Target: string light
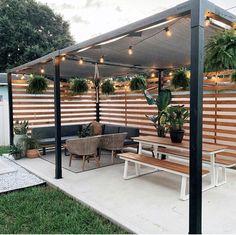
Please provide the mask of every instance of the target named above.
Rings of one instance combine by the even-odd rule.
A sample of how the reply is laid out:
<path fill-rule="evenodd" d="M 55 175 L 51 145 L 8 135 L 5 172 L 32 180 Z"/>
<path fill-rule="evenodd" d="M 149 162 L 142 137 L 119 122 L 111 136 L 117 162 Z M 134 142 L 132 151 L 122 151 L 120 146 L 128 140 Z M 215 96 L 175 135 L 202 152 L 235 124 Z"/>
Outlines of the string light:
<path fill-rule="evenodd" d="M 128 54 L 131 55 L 133 54 L 133 49 L 131 45 L 128 50 Z"/>
<path fill-rule="evenodd" d="M 83 58 L 81 57 L 79 61 L 79 63 L 81 66 L 84 62 Z"/>
<path fill-rule="evenodd" d="M 101 56 L 99 61 L 101 62 L 99 63 L 104 63 L 104 56 Z"/>
<path fill-rule="evenodd" d="M 33 78 L 33 74 L 30 74 L 30 78 Z"/>
<path fill-rule="evenodd" d="M 62 56 L 61 60 L 64 61 L 66 60 L 66 56 Z"/>
<path fill-rule="evenodd" d="M 171 72 L 170 71 L 169 76 L 172 76 L 174 74 Z"/>
<path fill-rule="evenodd" d="M 207 16 L 205 20 L 205 26 L 208 27 L 209 26 L 211 22 L 209 17 Z"/>
<path fill-rule="evenodd" d="M 151 75 L 152 79 L 153 78 L 156 76 L 154 72 L 152 72 Z"/>
<path fill-rule="evenodd" d="M 45 69 L 42 67 L 40 70 L 41 74 L 44 74 L 45 73 Z"/>
<path fill-rule="evenodd" d="M 172 33 L 168 27 L 165 28 L 166 34 L 168 37 L 172 36 Z"/>

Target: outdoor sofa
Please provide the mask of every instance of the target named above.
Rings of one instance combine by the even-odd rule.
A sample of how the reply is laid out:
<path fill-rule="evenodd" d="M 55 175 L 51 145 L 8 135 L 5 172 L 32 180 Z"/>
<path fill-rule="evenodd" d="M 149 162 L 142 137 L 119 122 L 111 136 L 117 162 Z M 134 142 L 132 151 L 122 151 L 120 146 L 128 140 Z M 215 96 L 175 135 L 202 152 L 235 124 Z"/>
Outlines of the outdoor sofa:
<path fill-rule="evenodd" d="M 102 124 L 102 135 L 111 134 L 122 133 L 126 132 L 128 133 L 123 146 L 127 147 L 129 146 L 136 147 L 139 145 L 131 139 L 133 138 L 131 137 L 138 137 L 140 132 L 138 128 L 113 125 L 107 124 Z M 37 138 L 42 148 L 43 153 L 41 154 L 46 155 L 46 148 L 55 145 L 55 127 L 53 126 L 51 127 L 40 127 L 32 128 L 32 136 Z M 61 144 L 64 145 L 66 141 L 65 140 L 78 138 L 78 133 L 81 129 L 84 124 L 79 124 L 75 125 L 70 125 L 62 126 L 61 131 Z"/>

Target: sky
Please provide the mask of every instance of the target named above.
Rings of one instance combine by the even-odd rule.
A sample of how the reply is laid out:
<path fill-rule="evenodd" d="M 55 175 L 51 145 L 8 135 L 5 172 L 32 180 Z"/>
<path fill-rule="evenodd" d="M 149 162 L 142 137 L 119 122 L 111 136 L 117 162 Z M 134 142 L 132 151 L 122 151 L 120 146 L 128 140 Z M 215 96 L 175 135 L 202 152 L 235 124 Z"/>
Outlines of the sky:
<path fill-rule="evenodd" d="M 57 13 L 63 16 L 64 19 L 70 23 L 70 31 L 76 42 L 81 42 L 93 37 L 97 36 L 138 20 L 157 13 L 181 3 L 187 0 L 39 0 L 37 1 L 48 5 Z M 236 14 L 236 1 L 234 0 L 210 0 L 214 3 L 225 9 L 235 7 L 229 11 Z"/>

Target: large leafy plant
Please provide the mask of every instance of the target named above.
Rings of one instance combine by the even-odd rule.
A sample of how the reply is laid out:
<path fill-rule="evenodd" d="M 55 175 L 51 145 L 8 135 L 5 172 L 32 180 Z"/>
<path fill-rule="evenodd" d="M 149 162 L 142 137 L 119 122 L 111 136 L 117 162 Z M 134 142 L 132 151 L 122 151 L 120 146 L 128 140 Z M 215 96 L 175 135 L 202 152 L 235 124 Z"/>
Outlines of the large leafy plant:
<path fill-rule="evenodd" d="M 147 91 L 148 90 L 144 91 L 144 94 L 148 104 L 150 105 L 154 105 L 155 104 L 157 106 L 158 112 L 156 115 L 150 115 L 152 116 L 146 115 L 146 116 L 153 124 L 157 131 L 159 137 L 163 137 L 165 136 L 167 131 L 168 131 L 167 126 L 167 119 L 166 110 L 170 103 L 172 98 L 171 91 L 168 89 L 164 89 L 160 91 L 158 96 L 157 98 L 153 98 L 153 96 Z"/>
<path fill-rule="evenodd" d="M 27 134 L 28 129 L 29 121 L 26 120 L 22 121 L 17 120 L 14 124 L 14 133 L 17 135 L 23 135 Z"/>
<path fill-rule="evenodd" d="M 189 112 L 188 111 L 184 106 L 185 105 L 178 105 L 176 106 L 171 106 L 167 108 L 166 112 L 167 118 L 168 116 L 168 121 L 170 130 L 183 130 L 183 126 L 184 124 L 187 120 L 189 116 Z"/>
<path fill-rule="evenodd" d="M 45 78 L 45 77 L 37 75 L 33 75 L 29 80 L 28 82 L 27 93 L 32 94 L 41 94 L 45 93 L 48 87 L 48 84 L 46 79 Z"/>
<path fill-rule="evenodd" d="M 236 69 L 236 36 L 234 30 L 225 30 L 225 31 L 218 34 L 209 39 L 207 46 L 206 44 L 206 48 L 205 69 L 208 73 L 213 71 L 215 72 L 228 69 Z"/>
<path fill-rule="evenodd" d="M 236 70 L 232 73 L 231 78 L 231 82 L 232 82 L 236 83 Z"/>

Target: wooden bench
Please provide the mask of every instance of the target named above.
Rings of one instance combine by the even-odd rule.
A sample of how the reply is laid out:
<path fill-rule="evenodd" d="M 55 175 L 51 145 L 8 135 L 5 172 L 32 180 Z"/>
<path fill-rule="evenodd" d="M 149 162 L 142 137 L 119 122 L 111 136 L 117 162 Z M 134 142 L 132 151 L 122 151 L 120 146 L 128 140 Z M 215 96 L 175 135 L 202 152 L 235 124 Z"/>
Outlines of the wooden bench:
<path fill-rule="evenodd" d="M 222 184 L 226 183 L 226 168 L 228 168 L 232 167 L 236 165 L 236 161 L 228 159 L 222 158 L 217 157 L 215 160 L 216 170 L 216 185 L 218 186 Z M 168 156 L 169 157 L 174 157 L 186 159 L 189 159 L 189 151 L 182 151 L 177 149 L 173 149 L 161 147 L 158 147 L 157 152 L 160 154 L 164 154 Z M 208 164 L 212 161 L 211 160 L 209 155 L 203 154 L 202 157 L 203 162 Z M 222 179 L 220 182 L 219 177 L 219 168 L 223 169 L 222 170 Z"/>
<path fill-rule="evenodd" d="M 148 172 L 149 173 L 157 172 L 156 171 L 156 170 L 160 170 L 174 174 L 182 177 L 181 183 L 180 200 L 184 200 L 188 199 L 188 195 L 186 195 L 186 192 L 187 180 L 189 177 L 189 167 L 185 165 L 165 160 L 161 160 L 146 156 L 128 152 L 130 153 L 122 153 L 117 155 L 122 159 L 125 160 L 124 173 L 123 178 L 125 179 L 129 179 L 143 175 L 148 173 L 144 173 L 142 175 L 140 172 L 139 166 L 142 165 L 150 167 L 155 169 L 154 171 Z M 135 175 L 128 176 L 128 163 L 131 162 L 135 163 Z M 210 171 L 202 169 L 202 175 L 203 177 L 210 173 L 208 172 Z"/>

